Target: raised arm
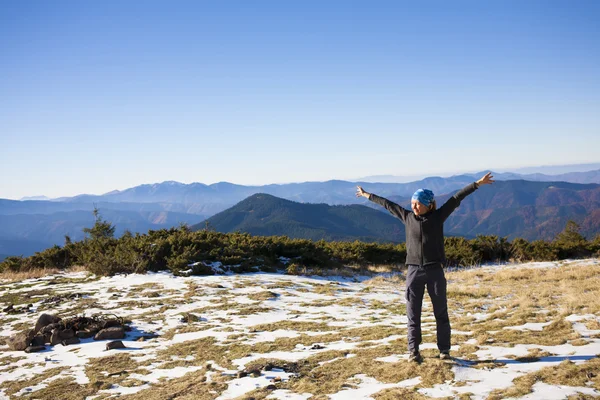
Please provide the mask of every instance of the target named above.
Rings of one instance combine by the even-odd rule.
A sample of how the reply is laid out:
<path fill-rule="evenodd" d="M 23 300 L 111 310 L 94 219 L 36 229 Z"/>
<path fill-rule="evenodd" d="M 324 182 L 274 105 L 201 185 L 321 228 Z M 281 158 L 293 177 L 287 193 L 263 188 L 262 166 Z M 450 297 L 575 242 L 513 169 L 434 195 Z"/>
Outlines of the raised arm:
<path fill-rule="evenodd" d="M 445 221 L 450 215 L 460 204 L 463 199 L 467 196 L 475 191 L 480 185 L 491 184 L 494 182 L 493 177 L 490 171 L 480 179 L 475 182 L 468 185 L 456 193 L 449 199 L 446 202 L 439 210 L 442 216 L 442 220 Z"/>
<path fill-rule="evenodd" d="M 384 198 L 368 192 L 364 191 L 362 187 L 357 186 L 357 190 L 356 197 L 364 197 L 382 206 L 388 210 L 391 214 L 398 218 L 404 223 L 405 223 L 407 216 L 410 212 L 399 205 Z"/>

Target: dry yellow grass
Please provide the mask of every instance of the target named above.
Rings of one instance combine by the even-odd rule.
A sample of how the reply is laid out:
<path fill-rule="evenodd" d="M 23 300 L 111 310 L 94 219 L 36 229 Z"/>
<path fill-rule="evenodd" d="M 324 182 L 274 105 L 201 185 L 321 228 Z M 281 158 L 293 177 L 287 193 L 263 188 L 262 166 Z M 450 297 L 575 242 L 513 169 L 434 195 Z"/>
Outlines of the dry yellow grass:
<path fill-rule="evenodd" d="M 63 371 L 69 369 L 69 367 L 64 366 L 62 367 L 50 368 L 32 378 L 28 379 L 16 380 L 10 381 L 6 381 L 0 384 L 0 389 L 3 389 L 5 394 L 11 396 L 23 389 L 29 386 L 33 386 L 38 384 L 46 380 L 46 379 L 54 377 L 58 375 Z"/>
<path fill-rule="evenodd" d="M 278 294 L 274 292 L 270 291 L 261 291 L 259 292 L 251 293 L 247 295 L 248 298 L 252 300 L 259 301 L 264 301 L 278 298 Z"/>
<path fill-rule="evenodd" d="M 488 399 L 503 399 L 509 397 L 520 397 L 532 392 L 532 386 L 539 381 L 554 385 L 561 385 L 577 387 L 586 386 L 586 382 L 592 382 L 592 387 L 598 391 L 600 388 L 600 374 L 597 373 L 600 369 L 600 358 L 594 358 L 580 364 L 576 364 L 568 360 L 563 361 L 559 365 L 542 369 L 519 377 L 513 380 L 514 385 L 508 389 L 493 391 Z"/>
<path fill-rule="evenodd" d="M 429 397 L 418 393 L 416 388 L 394 388 L 383 390 L 373 395 L 372 397 L 377 400 L 396 400 L 400 399 L 405 400 L 426 400 L 431 398 Z M 444 398 L 435 398 L 438 400 L 447 400 L 452 398 L 446 397 Z"/>
<path fill-rule="evenodd" d="M 151 388 L 143 390 L 131 395 L 120 396 L 119 399 L 130 400 L 163 400 L 167 399 L 190 400 L 212 400 L 220 396 L 218 395 L 227 389 L 227 378 L 221 375 L 213 375 L 212 382 L 207 382 L 206 375 L 207 371 L 202 369 L 197 371 L 189 373 L 182 377 L 173 379 L 153 385 Z"/>
<path fill-rule="evenodd" d="M 350 379 L 359 374 L 363 374 L 374 378 L 383 383 L 394 383 L 420 376 L 422 387 L 430 387 L 435 384 L 440 384 L 454 377 L 450 365 L 437 359 L 427 359 L 421 364 L 402 362 L 395 363 L 375 361 L 376 358 L 404 351 L 405 343 L 399 343 L 394 346 L 381 346 L 373 348 L 355 350 L 355 357 L 335 359 L 330 362 L 320 365 L 312 358 L 306 359 L 307 363 L 301 366 L 300 377 L 282 386 L 292 390 L 297 393 L 311 393 L 315 396 L 337 393 L 348 385 Z"/>
<path fill-rule="evenodd" d="M 22 281 L 28 279 L 34 279 L 56 274 L 63 273 L 73 273 L 87 271 L 84 266 L 74 266 L 67 269 L 62 270 L 54 268 L 34 269 L 35 270 L 15 272 L 11 271 L 5 271 L 0 274 L 0 282 L 17 282 Z"/>

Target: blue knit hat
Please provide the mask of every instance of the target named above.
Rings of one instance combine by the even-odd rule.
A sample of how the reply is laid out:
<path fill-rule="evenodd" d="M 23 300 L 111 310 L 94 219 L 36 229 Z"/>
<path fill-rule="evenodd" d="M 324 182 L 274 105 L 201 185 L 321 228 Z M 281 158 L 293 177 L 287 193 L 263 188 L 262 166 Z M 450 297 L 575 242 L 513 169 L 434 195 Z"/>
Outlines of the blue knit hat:
<path fill-rule="evenodd" d="M 412 195 L 412 200 L 416 200 L 426 206 L 430 206 L 431 203 L 434 199 L 434 194 L 431 190 L 427 189 L 419 189 Z"/>

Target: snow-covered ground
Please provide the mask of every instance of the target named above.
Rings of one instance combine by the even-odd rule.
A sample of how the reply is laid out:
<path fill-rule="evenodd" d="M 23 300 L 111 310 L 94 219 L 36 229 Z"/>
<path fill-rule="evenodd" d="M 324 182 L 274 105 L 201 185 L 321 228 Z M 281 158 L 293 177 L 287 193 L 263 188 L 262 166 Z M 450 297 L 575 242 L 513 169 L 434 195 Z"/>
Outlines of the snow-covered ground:
<path fill-rule="evenodd" d="M 57 345 L 39 353 L 10 352 L 7 345 L 0 346 L 0 399 L 32 396 L 58 379 L 71 378 L 79 385 L 90 385 L 90 377 L 86 366 L 100 358 L 129 354 L 138 367 L 126 373 L 130 383 L 98 388 L 86 398 L 93 399 L 102 395 L 121 396 L 137 393 L 191 373 L 203 373 L 207 383 L 217 379 L 223 389 L 214 388 L 212 398 L 221 400 L 238 398 L 255 390 L 273 385 L 267 399 L 308 399 L 316 393 L 294 391 L 291 381 L 302 377 L 281 368 L 262 370 L 259 376 L 236 374 L 254 361 L 262 359 L 278 359 L 284 362 L 298 362 L 322 353 L 338 350 L 343 352 L 342 358 L 353 358 L 359 350 L 367 348 L 388 348 L 399 341 L 405 340 L 407 319 L 401 306 L 405 303 L 404 287 L 400 284 L 371 284 L 366 277 L 304 277 L 276 274 L 223 275 L 195 277 L 176 277 L 168 273 L 151 273 L 144 275 L 121 275 L 97 279 L 84 273 L 58 275 L 12 283 L 0 282 L 0 296 L 31 293 L 49 289 L 53 292 L 30 297 L 32 313 L 12 315 L 1 314 L 0 338 L 6 338 L 30 325 L 32 329 L 39 315 L 44 312 L 66 317 L 83 301 L 86 306 L 82 311 L 87 317 L 97 313 L 112 313 L 131 320 L 131 330 L 124 341 L 126 349 L 105 351 L 106 341 L 83 340 L 80 344 L 68 346 Z M 419 375 L 396 382 L 382 382 L 366 374 L 356 374 L 336 393 L 327 393 L 330 399 L 368 399 L 386 389 L 412 388 L 422 395 L 434 398 L 468 394 L 473 399 L 485 399 L 495 390 L 511 388 L 516 378 L 568 360 L 576 364 L 589 362 L 600 355 L 600 329 L 589 329 L 590 323 L 600 323 L 599 314 L 571 314 L 564 318 L 578 335 L 579 344 L 568 342 L 558 345 L 518 344 L 507 346 L 480 343 L 470 357 L 458 357 L 449 365 L 454 378 L 428 386 Z M 260 344 L 292 343 L 292 347 L 274 348 L 265 353 L 251 351 L 231 360 L 230 365 L 220 365 L 220 360 L 210 360 L 210 368 L 196 362 L 198 354 L 163 356 L 170 347 L 196 343 L 209 337 L 225 350 L 234 344 L 256 350 Z M 524 398 L 561 399 L 578 393 L 600 397 L 597 381 L 590 380 L 582 386 L 554 385 L 538 381 Z M 581 261 L 489 266 L 480 268 L 481 273 L 493 273 L 499 270 L 521 268 L 549 269 L 575 265 L 600 266 L 597 259 Z M 435 327 L 430 304 L 426 295 L 423 323 L 424 342 L 421 350 L 435 349 Z M 406 351 L 398 351 L 394 354 L 378 355 L 371 360 L 382 365 L 408 364 Z M 543 331 L 554 319 L 527 323 L 502 328 L 510 331 Z M 47 297 L 80 292 L 84 297 L 66 300 L 50 309 L 44 309 L 43 302 Z M 455 354 L 462 345 L 476 345 L 477 341 L 470 330 L 452 332 L 463 341 L 452 346 Z M 390 332 L 368 340 L 361 339 L 360 328 L 375 332 L 379 327 Z M 57 366 L 66 368 L 40 381 L 34 378 Z M 535 350 L 543 354 L 536 360 L 522 362 L 515 358 L 526 356 Z M 11 392 L 8 385 L 17 381 L 36 382 Z M 189 312 L 200 317 L 198 322 L 184 323 L 180 317 Z M 470 316 L 479 321 L 489 317 L 484 310 Z M 451 309 L 451 320 L 464 316 L 461 311 Z M 339 355 L 321 362 L 321 367 L 340 359 Z M 426 356 L 424 367 L 440 360 Z M 140 336 L 158 334 L 157 338 L 139 341 Z M 306 339 L 322 337 L 321 346 L 313 346 L 314 341 Z M 481 368 L 481 362 L 488 362 L 494 367 Z M 542 314 L 551 310 L 538 310 Z"/>

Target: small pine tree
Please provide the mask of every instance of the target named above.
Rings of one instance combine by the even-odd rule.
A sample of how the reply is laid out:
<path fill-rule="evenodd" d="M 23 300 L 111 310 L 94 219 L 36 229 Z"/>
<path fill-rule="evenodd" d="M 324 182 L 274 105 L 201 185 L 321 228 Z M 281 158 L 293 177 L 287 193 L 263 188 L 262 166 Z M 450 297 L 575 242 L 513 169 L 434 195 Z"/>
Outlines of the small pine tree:
<path fill-rule="evenodd" d="M 203 231 L 211 232 L 215 232 L 216 231 L 212 225 L 207 219 L 204 223 Z"/>
<path fill-rule="evenodd" d="M 583 235 L 579 233 L 581 227 L 576 222 L 572 220 L 568 220 L 564 230 L 557 235 L 555 241 L 558 244 L 562 244 L 570 246 L 585 245 L 586 239 Z"/>
<path fill-rule="evenodd" d="M 589 250 L 587 247 L 587 240 L 583 235 L 579 233 L 580 227 L 575 221 L 569 219 L 563 231 L 557 235 L 553 243 L 558 250 L 558 255 L 560 259 L 570 258 L 575 257 L 575 258 L 589 256 Z"/>
<path fill-rule="evenodd" d="M 112 238 L 114 237 L 115 230 L 115 226 L 111 224 L 107 221 L 102 219 L 99 213 L 99 211 L 95 206 L 93 213 L 95 220 L 95 225 L 91 228 L 83 228 L 84 233 L 89 234 L 92 240 Z"/>

